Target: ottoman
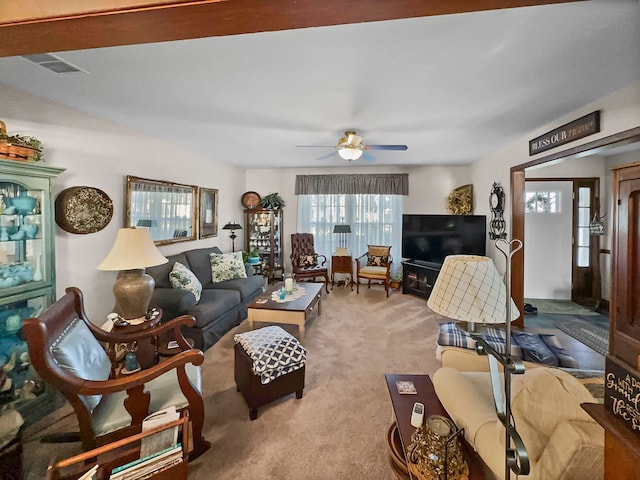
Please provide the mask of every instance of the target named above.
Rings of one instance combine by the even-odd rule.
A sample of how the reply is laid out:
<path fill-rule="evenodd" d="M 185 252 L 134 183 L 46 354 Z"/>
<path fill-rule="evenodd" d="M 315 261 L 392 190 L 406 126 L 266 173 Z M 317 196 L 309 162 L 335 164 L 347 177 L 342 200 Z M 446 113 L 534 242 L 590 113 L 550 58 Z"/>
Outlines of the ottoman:
<path fill-rule="evenodd" d="M 275 400 L 295 392 L 297 400 L 302 398 L 304 386 L 306 355 L 306 351 L 297 339 L 278 326 L 269 326 L 233 336 L 236 343 L 234 347 L 235 353 L 234 375 L 237 388 L 244 398 L 249 408 L 249 415 L 251 420 L 255 420 L 257 416 L 257 409 Z"/>

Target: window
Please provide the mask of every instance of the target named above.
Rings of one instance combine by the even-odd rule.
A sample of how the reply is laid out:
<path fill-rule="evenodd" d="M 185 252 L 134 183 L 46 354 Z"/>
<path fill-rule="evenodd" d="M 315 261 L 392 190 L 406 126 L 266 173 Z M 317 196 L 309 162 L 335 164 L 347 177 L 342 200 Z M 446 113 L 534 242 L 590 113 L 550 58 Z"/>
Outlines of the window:
<path fill-rule="evenodd" d="M 558 191 L 551 192 L 545 191 L 538 192 L 526 192 L 525 199 L 525 213 L 561 213 L 560 204 L 560 192 Z"/>
<path fill-rule="evenodd" d="M 335 252 L 340 237 L 332 232 L 335 224 L 350 224 L 352 234 L 347 234 L 347 250 L 354 258 L 366 252 L 369 244 L 392 245 L 391 253 L 394 258 L 393 269 L 399 268 L 401 257 L 401 239 L 403 200 L 402 195 L 368 194 L 356 194 L 352 195 L 339 194 L 298 195 L 298 232 L 313 233 L 316 252 L 329 257 Z"/>
<path fill-rule="evenodd" d="M 587 187 L 578 187 L 578 205 L 576 249 L 576 265 L 579 267 L 590 267 L 590 262 L 589 256 L 590 252 L 590 221 L 591 215 L 590 206 L 591 188 Z"/>

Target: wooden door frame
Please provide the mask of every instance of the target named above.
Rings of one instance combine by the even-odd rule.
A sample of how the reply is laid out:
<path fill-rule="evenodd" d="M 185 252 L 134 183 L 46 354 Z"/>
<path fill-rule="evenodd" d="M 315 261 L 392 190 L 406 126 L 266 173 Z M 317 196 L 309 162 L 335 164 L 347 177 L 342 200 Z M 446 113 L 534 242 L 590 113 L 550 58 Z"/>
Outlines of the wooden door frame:
<path fill-rule="evenodd" d="M 510 172 L 511 216 L 511 230 L 513 239 L 521 239 L 523 243 L 523 248 L 513 256 L 511 267 L 511 295 L 520 312 L 524 311 L 524 250 L 526 246 L 524 242 L 524 223 L 525 215 L 524 206 L 525 184 L 525 169 L 555 160 L 569 158 L 577 158 L 597 154 L 613 147 L 631 143 L 640 142 L 640 126 L 638 126 L 603 138 L 545 156 L 511 167 Z M 520 316 L 513 324 L 518 327 L 524 328 L 524 316 L 522 312 Z"/>

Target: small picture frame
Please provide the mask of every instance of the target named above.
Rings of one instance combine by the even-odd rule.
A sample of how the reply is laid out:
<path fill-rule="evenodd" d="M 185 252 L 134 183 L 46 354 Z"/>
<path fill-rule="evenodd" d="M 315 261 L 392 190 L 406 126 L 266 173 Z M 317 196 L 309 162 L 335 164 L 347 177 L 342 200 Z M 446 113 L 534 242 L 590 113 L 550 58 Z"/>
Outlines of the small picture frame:
<path fill-rule="evenodd" d="M 199 187 L 199 238 L 207 238 L 217 236 L 218 230 L 218 189 L 214 189 Z"/>

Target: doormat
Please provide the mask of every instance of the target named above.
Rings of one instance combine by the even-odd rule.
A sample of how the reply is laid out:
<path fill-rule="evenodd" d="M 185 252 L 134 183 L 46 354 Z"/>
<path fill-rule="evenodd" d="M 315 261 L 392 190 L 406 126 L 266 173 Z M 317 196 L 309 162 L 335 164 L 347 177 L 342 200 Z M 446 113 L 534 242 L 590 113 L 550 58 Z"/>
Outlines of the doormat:
<path fill-rule="evenodd" d="M 597 312 L 586 307 L 580 305 L 570 300 L 542 299 L 526 299 L 525 297 L 524 302 L 530 304 L 537 309 L 538 313 L 577 315 L 598 315 Z"/>
<path fill-rule="evenodd" d="M 577 320 L 565 320 L 563 321 L 555 321 L 554 324 L 557 328 L 589 347 L 601 355 L 605 356 L 608 354 L 609 340 L 609 331 L 605 329 L 585 321 Z"/>

